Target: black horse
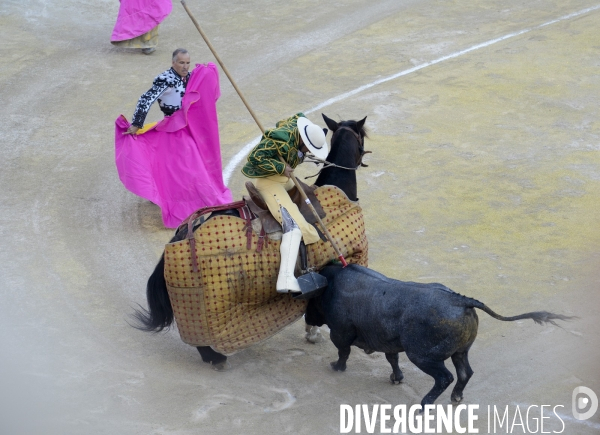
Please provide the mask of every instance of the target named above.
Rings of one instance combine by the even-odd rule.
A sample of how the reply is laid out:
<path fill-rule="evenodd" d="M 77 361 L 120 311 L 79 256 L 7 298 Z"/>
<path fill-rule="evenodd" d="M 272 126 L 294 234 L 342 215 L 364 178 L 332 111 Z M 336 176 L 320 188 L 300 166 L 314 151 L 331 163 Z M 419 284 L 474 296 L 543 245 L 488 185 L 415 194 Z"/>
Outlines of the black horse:
<path fill-rule="evenodd" d="M 364 125 L 366 117 L 359 121 L 352 120 L 337 122 L 322 114 L 326 124 L 333 133 L 330 152 L 322 169 L 315 183 L 316 186 L 333 185 L 339 188 L 353 201 L 357 200 L 357 193 L 356 170 L 361 166 L 367 166 L 362 163 L 363 155 L 369 152 L 364 150 L 364 138 L 368 136 Z M 133 315 L 139 324 L 133 326 L 138 329 L 150 332 L 159 332 L 169 327 L 174 322 L 174 315 L 171 303 L 169 299 L 164 273 L 164 254 L 149 279 L 147 285 L 147 294 L 148 310 L 141 307 Z M 224 367 L 227 357 L 215 351 L 209 346 L 198 346 L 197 348 L 204 362 L 210 363 L 217 368 Z M 170 244 L 186 238 L 188 230 L 185 225 L 178 229 Z M 238 214 L 234 209 L 213 213 L 211 217 L 221 214 Z"/>

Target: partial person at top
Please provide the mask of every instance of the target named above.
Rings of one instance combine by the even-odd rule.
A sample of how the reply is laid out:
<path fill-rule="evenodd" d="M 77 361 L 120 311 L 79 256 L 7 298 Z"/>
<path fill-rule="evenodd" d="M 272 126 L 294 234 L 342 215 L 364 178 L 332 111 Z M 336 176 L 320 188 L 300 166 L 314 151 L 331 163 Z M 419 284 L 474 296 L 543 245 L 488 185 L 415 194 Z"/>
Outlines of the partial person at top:
<path fill-rule="evenodd" d="M 124 134 L 135 134 L 144 126 L 144 122 L 149 111 L 153 103 L 158 99 L 159 107 L 165 116 L 169 116 L 181 108 L 182 101 L 190 75 L 190 56 L 187 50 L 183 48 L 177 48 L 172 55 L 172 64 L 171 68 L 163 72 L 154 79 L 152 87 L 145 93 L 139 99 L 133 116 L 131 125 Z"/>
<path fill-rule="evenodd" d="M 171 0 L 120 0 L 120 6 L 118 16 L 111 37 L 111 43 L 116 46 L 123 48 L 129 48 L 140 49 L 145 54 L 150 54 L 155 51 L 158 43 L 158 25 L 168 16 L 172 9 L 172 5 Z"/>

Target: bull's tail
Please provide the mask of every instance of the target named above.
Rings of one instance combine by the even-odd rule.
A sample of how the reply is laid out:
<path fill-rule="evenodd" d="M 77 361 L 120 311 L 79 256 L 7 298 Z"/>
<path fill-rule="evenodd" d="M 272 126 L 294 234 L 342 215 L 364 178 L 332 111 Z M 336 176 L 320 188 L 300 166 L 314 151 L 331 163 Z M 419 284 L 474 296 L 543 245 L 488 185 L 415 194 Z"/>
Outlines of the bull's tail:
<path fill-rule="evenodd" d="M 572 316 L 567 316 L 544 311 L 531 312 L 509 317 L 506 317 L 498 314 L 481 302 L 471 298 L 465 298 L 471 302 L 466 305 L 480 309 L 496 319 L 503 321 L 514 321 L 524 319 L 531 319 L 536 323 L 541 325 L 547 323 L 557 326 L 560 326 L 554 321 L 557 320 L 567 321 L 578 317 Z"/>
<path fill-rule="evenodd" d="M 147 293 L 148 311 L 140 306 L 140 309 L 136 309 L 133 315 L 138 324 L 133 326 L 138 329 L 151 332 L 159 332 L 171 325 L 174 319 L 173 309 L 169 299 L 166 283 L 164 276 L 164 254 L 149 279 L 147 285 Z"/>

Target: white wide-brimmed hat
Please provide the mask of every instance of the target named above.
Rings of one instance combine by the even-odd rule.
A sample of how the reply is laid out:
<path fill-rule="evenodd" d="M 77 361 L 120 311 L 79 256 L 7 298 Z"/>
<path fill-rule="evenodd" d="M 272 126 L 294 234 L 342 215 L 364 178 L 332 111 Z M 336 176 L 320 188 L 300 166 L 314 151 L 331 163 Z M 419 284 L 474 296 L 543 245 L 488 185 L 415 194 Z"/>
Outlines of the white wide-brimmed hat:
<path fill-rule="evenodd" d="M 298 129 L 304 143 L 312 154 L 319 159 L 325 160 L 329 152 L 328 146 L 323 129 L 306 118 L 304 117 L 299 117 L 297 121 Z"/>

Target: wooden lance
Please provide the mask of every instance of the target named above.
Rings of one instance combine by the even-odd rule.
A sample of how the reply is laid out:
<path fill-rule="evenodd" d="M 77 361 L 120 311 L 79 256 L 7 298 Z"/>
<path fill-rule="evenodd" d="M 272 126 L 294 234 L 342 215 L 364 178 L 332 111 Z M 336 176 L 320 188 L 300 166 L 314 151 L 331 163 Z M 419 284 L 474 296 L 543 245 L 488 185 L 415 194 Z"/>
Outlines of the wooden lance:
<path fill-rule="evenodd" d="M 187 6 L 185 0 L 180 0 L 183 6 L 195 26 L 210 50 L 240 97 L 242 101 L 255 121 L 260 130 L 262 135 L 265 131 L 257 117 L 233 79 L 229 72 L 211 43 L 208 38 Z M 337 246 L 330 233 L 322 221 L 317 212 L 293 173 L 290 176 L 301 195 L 304 201 L 309 207 L 319 223 L 326 237 L 332 246 L 343 266 L 346 267 L 347 263 L 341 252 Z M 286 163 L 281 155 L 279 158 L 285 165 Z"/>

